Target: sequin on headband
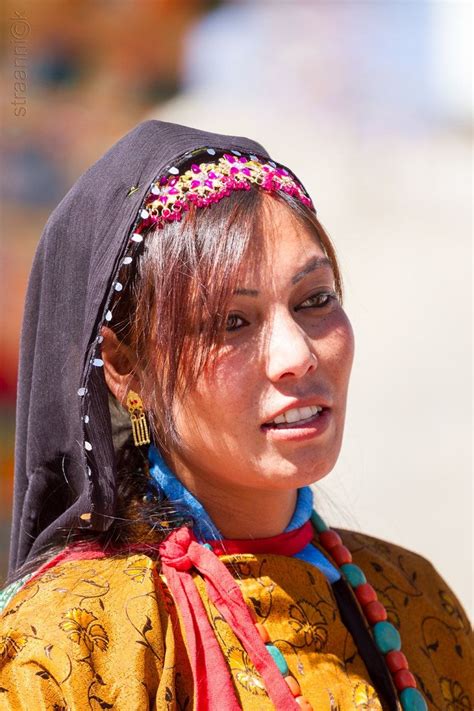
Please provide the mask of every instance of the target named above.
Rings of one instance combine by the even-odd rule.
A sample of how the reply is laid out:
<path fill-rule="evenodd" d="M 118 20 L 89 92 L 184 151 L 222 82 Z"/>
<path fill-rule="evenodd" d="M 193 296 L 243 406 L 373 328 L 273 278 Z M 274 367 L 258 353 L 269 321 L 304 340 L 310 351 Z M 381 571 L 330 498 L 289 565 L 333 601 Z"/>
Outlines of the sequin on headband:
<path fill-rule="evenodd" d="M 281 191 L 293 196 L 314 211 L 314 206 L 304 189 L 285 168 L 277 166 L 271 162 L 265 162 L 253 155 L 249 157 L 226 153 L 215 162 L 193 163 L 189 169 L 178 176 L 170 170 L 171 175 L 163 176 L 151 186 L 151 191 L 140 214 L 140 220 L 135 229 L 136 238 L 145 229 L 151 226 L 162 228 L 167 222 L 179 221 L 192 204 L 203 208 L 218 202 L 235 190 L 249 190 L 252 185 L 257 185 L 262 189 L 269 192 Z"/>

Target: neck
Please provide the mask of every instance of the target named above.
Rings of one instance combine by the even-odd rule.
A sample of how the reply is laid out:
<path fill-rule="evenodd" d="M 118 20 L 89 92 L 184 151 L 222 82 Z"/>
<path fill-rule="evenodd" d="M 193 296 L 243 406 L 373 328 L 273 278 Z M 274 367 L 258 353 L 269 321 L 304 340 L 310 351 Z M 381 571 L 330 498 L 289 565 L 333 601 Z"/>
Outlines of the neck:
<path fill-rule="evenodd" d="M 217 491 L 197 492 L 192 492 L 200 500 L 224 538 L 235 539 L 253 539 L 266 538 L 278 535 L 286 529 L 292 517 L 295 507 L 297 494 L 295 490 L 267 493 L 269 492 L 256 490 L 246 491 L 225 492 Z"/>
<path fill-rule="evenodd" d="M 278 535 L 286 529 L 296 508 L 297 493 L 296 489 L 269 491 L 265 489 L 251 489 L 233 484 L 211 481 L 201 473 L 197 475 L 189 470 L 183 463 L 174 461 L 172 465 L 173 471 L 182 483 L 201 503 L 224 538 L 235 539 L 251 539 L 266 538 Z"/>

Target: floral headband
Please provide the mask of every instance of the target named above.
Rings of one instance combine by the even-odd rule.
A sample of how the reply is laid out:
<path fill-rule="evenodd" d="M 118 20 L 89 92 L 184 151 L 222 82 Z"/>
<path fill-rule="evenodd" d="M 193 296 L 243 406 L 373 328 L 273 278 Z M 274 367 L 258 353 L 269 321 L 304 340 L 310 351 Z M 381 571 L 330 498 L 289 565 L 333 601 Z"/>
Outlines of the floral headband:
<path fill-rule="evenodd" d="M 245 156 L 236 150 L 231 153 L 225 153 L 215 162 L 194 163 L 180 175 L 178 167 L 169 168 L 169 175 L 165 175 L 151 185 L 150 194 L 146 199 L 144 208 L 140 211 L 140 219 L 134 231 L 134 235 L 140 235 L 143 230 L 151 226 L 162 228 L 168 222 L 179 221 L 192 204 L 202 208 L 218 202 L 235 190 L 250 190 L 252 185 L 257 185 L 264 190 L 271 192 L 281 191 L 294 196 L 315 212 L 313 204 L 303 187 L 286 168 L 277 166 L 273 161 L 266 161 L 254 155 Z M 216 155 L 215 149 L 207 148 L 207 154 Z"/>

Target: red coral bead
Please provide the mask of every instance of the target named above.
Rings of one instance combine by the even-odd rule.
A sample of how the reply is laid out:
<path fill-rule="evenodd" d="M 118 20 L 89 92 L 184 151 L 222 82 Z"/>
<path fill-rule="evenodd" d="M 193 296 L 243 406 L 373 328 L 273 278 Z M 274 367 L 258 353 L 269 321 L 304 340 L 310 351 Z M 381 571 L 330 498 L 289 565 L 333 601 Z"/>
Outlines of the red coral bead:
<path fill-rule="evenodd" d="M 365 583 L 360 585 L 355 588 L 355 594 L 359 603 L 363 607 L 369 603 L 374 601 L 378 598 L 375 590 L 369 583 Z"/>
<path fill-rule="evenodd" d="M 319 536 L 320 541 L 324 548 L 329 551 L 333 548 L 342 544 L 342 540 L 338 533 L 332 530 L 328 530 L 320 533 Z"/>
<path fill-rule="evenodd" d="M 394 674 L 400 670 L 408 670 L 408 662 L 405 656 L 401 651 L 393 650 L 388 653 L 385 657 L 385 661 L 391 673 Z"/>
<path fill-rule="evenodd" d="M 270 643 L 270 637 L 268 632 L 264 625 L 260 623 L 255 623 L 255 626 L 263 643 L 266 644 Z"/>
<path fill-rule="evenodd" d="M 396 687 L 399 692 L 406 688 L 416 688 L 416 680 L 412 673 L 406 669 L 402 669 L 393 674 L 393 679 Z"/>
<path fill-rule="evenodd" d="M 301 690 L 299 684 L 295 678 L 289 675 L 285 677 L 284 676 L 285 682 L 286 682 L 293 697 L 296 697 L 301 696 Z"/>
<path fill-rule="evenodd" d="M 387 612 L 385 608 L 377 599 L 366 604 L 363 608 L 364 613 L 369 623 L 369 624 L 373 625 L 379 622 L 387 620 Z"/>
<path fill-rule="evenodd" d="M 343 545 L 337 545 L 329 551 L 331 555 L 339 566 L 348 563 L 352 562 L 352 556 L 349 550 Z"/>

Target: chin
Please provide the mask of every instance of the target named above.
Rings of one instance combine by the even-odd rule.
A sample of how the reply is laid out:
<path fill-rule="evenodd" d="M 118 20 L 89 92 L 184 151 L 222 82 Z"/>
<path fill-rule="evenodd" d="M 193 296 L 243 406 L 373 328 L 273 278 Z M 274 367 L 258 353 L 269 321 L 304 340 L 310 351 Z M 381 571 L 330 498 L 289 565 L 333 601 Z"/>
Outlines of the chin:
<path fill-rule="evenodd" d="M 294 489 L 311 485 L 324 478 L 334 467 L 337 460 L 337 455 L 326 459 L 319 459 L 315 462 L 314 458 L 306 459 L 305 461 L 301 461 L 285 459 L 284 461 L 275 462 L 267 467 L 263 477 L 265 480 L 265 487 L 277 489 Z M 261 473 L 259 478 L 263 478 Z"/>
<path fill-rule="evenodd" d="M 338 459 L 341 449 L 343 428 L 334 426 L 315 440 L 290 443 L 284 442 L 275 442 L 267 451 L 267 457 L 263 457 L 259 462 L 260 468 L 264 468 L 269 477 L 284 481 L 284 486 L 292 486 L 299 487 L 312 484 L 320 480 L 332 471 Z"/>

